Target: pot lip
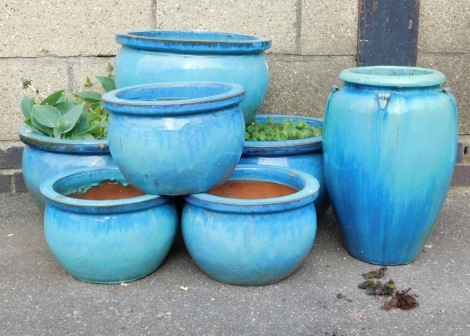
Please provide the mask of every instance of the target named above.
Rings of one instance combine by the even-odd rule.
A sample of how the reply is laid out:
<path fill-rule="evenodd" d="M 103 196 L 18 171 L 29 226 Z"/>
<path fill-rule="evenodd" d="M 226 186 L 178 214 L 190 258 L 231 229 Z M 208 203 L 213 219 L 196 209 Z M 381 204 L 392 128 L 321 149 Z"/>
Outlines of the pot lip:
<path fill-rule="evenodd" d="M 267 155 L 273 152 L 272 154 L 278 154 L 277 152 L 289 149 L 295 148 L 295 154 L 305 153 L 317 151 L 322 149 L 322 136 L 296 140 L 274 141 L 245 141 L 243 151 L 243 155 L 251 156 L 260 155 Z M 287 119 L 291 119 L 297 121 L 305 121 L 311 125 L 322 127 L 323 129 L 324 119 L 312 117 L 280 114 L 259 114 L 255 116 L 255 120 L 261 120 L 263 121 L 271 118 L 276 121 L 281 121 Z"/>
<path fill-rule="evenodd" d="M 445 82 L 446 79 L 444 74 L 438 70 L 421 67 L 397 66 L 367 66 L 363 67 L 354 67 L 343 70 L 338 77 L 345 82 L 350 83 L 376 86 L 395 87 L 405 87 L 409 88 L 414 87 L 418 87 L 437 86 Z"/>
<path fill-rule="evenodd" d="M 108 167 L 98 168 L 94 168 L 78 169 L 65 172 L 54 176 L 41 183 L 40 188 L 41 195 L 46 199 L 46 204 L 71 212 L 84 213 L 94 213 L 125 212 L 136 211 L 148 208 L 166 202 L 170 199 L 164 196 L 146 194 L 141 196 L 111 200 L 86 200 L 69 197 L 61 193 L 56 190 L 58 184 L 66 182 L 68 180 L 72 180 L 83 177 L 89 177 L 89 183 L 87 183 L 90 187 L 101 181 L 108 180 L 126 180 L 118 168 L 114 167 Z"/>
<path fill-rule="evenodd" d="M 250 213 L 275 212 L 284 211 L 302 206 L 308 203 L 311 203 L 317 198 L 320 186 L 318 180 L 310 174 L 297 170 L 283 167 L 264 165 L 243 165 L 241 164 L 236 166 L 233 175 L 227 180 L 250 180 L 265 181 L 283 184 L 296 188 L 295 184 L 299 184 L 303 186 L 300 190 L 292 194 L 285 196 L 273 198 L 255 199 L 237 199 L 215 196 L 208 193 L 201 193 L 183 196 L 185 200 L 190 203 L 201 207 L 223 212 Z M 261 177 L 256 175 L 264 172 L 269 172 L 274 173 L 277 177 L 282 176 L 286 178 L 292 179 L 290 184 L 283 183 L 273 178 Z M 250 178 L 242 175 L 246 174 L 255 173 L 255 178 Z M 239 172 L 242 176 L 236 176 Z"/>
<path fill-rule="evenodd" d="M 109 154 L 108 139 L 86 140 L 81 140 L 59 139 L 43 135 L 35 132 L 27 125 L 23 123 L 19 130 L 19 137 L 20 141 L 27 145 L 48 151 L 66 153 L 105 153 Z"/>
<path fill-rule="evenodd" d="M 147 30 L 142 30 L 120 31 L 115 34 L 116 42 L 126 47 L 152 51 L 164 51 L 184 53 L 233 54 L 246 54 L 261 53 L 267 50 L 271 47 L 271 39 L 267 38 L 227 32 L 221 31 L 199 30 L 166 30 L 151 29 Z"/>
<path fill-rule="evenodd" d="M 132 114 L 143 115 L 171 115 L 190 114 L 220 109 L 238 104 L 245 98 L 245 90 L 242 85 L 236 83 L 214 82 L 203 82 L 196 81 L 194 82 L 156 83 L 146 84 L 142 84 L 125 87 L 105 93 L 102 97 L 103 106 L 112 113 Z M 164 91 L 173 90 L 177 90 L 179 95 L 183 95 L 185 89 L 192 92 L 196 89 L 212 89 L 225 91 L 212 94 L 208 94 L 193 98 L 187 98 L 183 96 L 181 99 L 176 98 L 155 100 L 129 99 L 122 97 L 124 95 L 132 96 L 134 94 L 152 90 L 163 95 L 169 95 Z"/>

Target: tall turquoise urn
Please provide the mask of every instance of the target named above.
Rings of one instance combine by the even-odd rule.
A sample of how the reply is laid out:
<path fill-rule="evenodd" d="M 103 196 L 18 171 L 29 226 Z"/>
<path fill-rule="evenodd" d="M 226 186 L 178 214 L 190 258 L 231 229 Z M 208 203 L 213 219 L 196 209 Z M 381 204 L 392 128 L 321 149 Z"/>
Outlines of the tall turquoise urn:
<path fill-rule="evenodd" d="M 271 40 L 266 38 L 222 32 L 200 31 L 145 30 L 137 31 L 117 32 L 116 41 L 122 46 L 116 57 L 114 67 L 115 81 L 118 88 L 142 84 L 169 82 L 187 82 L 196 81 L 219 82 L 230 82 L 242 85 L 246 91 L 246 98 L 241 104 L 246 123 L 252 121 L 263 102 L 267 92 L 269 83 L 269 72 L 264 52 L 271 47 Z"/>
<path fill-rule="evenodd" d="M 345 69 L 338 77 L 345 83 L 341 88 L 333 87 L 327 102 L 323 139 L 325 178 L 334 213 L 340 227 L 347 250 L 353 257 L 372 264 L 390 265 L 407 264 L 417 259 L 437 221 L 449 188 L 457 151 L 457 108 L 455 99 L 450 90 L 440 87 L 445 81 L 444 73 L 431 69 L 414 67 L 374 66 Z"/>

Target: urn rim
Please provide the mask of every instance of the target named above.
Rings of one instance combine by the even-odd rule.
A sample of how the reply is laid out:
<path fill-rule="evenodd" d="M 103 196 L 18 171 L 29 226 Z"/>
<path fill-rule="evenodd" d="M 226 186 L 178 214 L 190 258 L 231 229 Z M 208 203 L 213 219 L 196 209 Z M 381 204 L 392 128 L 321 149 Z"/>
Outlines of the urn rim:
<path fill-rule="evenodd" d="M 434 69 L 419 67 L 397 66 L 366 66 L 364 67 L 356 67 L 345 69 L 340 73 L 339 78 L 343 81 L 347 83 L 386 87 L 401 87 L 405 88 L 438 86 L 446 81 L 445 75 L 441 72 Z"/>

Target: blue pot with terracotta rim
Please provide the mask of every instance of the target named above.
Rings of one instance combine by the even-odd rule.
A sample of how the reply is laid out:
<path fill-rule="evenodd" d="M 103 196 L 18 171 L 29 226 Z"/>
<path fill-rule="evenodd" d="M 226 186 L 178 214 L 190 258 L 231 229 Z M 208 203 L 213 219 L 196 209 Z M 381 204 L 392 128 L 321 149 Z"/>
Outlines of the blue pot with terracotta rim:
<path fill-rule="evenodd" d="M 45 206 L 45 201 L 42 197 L 40 191 L 40 184 L 50 178 L 68 171 L 72 171 L 80 168 L 107 167 L 116 167 L 109 150 L 107 139 L 97 140 L 80 140 L 58 139 L 42 135 L 34 132 L 31 128 L 24 124 L 20 127 L 19 134 L 20 139 L 25 145 L 22 156 L 22 171 L 25 184 L 33 199 L 42 211 Z"/>
<path fill-rule="evenodd" d="M 114 90 L 103 95 L 102 100 L 103 105 L 110 113 L 108 124 L 108 140 L 111 153 L 117 165 L 129 182 L 138 188 L 150 194 L 161 195 L 182 195 L 203 192 L 224 182 L 230 176 L 239 160 L 243 149 L 244 139 L 244 121 L 240 103 L 244 98 L 245 91 L 241 85 L 233 83 L 192 82 L 190 83 L 162 83 L 141 85 Z"/>
<path fill-rule="evenodd" d="M 44 230 L 46 242 L 55 258 L 73 277 L 86 282 L 114 284 L 131 281 L 141 278 L 155 271 L 165 258 L 175 237 L 178 221 L 176 210 L 171 198 L 146 194 L 134 197 L 109 200 L 81 199 L 70 197 L 75 193 L 81 194 L 105 181 L 117 181 L 127 186 L 127 181 L 117 168 L 94 168 L 63 174 L 47 180 L 41 184 L 40 190 L 47 203 L 44 215 Z"/>
<path fill-rule="evenodd" d="M 303 171 L 312 175 L 318 180 L 320 187 L 317 198 L 315 199 L 314 203 L 319 219 L 326 211 L 330 205 L 325 179 L 323 165 L 322 136 L 304 139 L 280 141 L 245 141 L 243 152 L 239 164 L 250 164 L 271 165 L 290 168 Z M 302 116 L 269 114 L 259 114 L 255 117 L 255 121 L 262 123 L 267 124 L 269 119 L 276 124 L 286 120 L 290 120 L 295 123 L 302 121 L 306 122 L 310 125 L 323 128 L 323 119 Z"/>
<path fill-rule="evenodd" d="M 266 38 L 223 32 L 203 31 L 157 30 L 143 30 L 120 32 L 116 33 L 116 41 L 122 46 L 115 58 L 114 69 L 115 81 L 118 88 L 143 84 L 170 82 L 188 82 L 193 81 L 226 82 L 238 83 L 246 89 L 246 97 L 241 106 L 247 124 L 251 121 L 260 108 L 265 98 L 269 84 L 269 72 L 264 52 L 271 47 L 271 40 Z"/>
<path fill-rule="evenodd" d="M 298 268 L 308 255 L 314 243 L 317 226 L 317 219 L 313 201 L 318 196 L 319 182 L 312 175 L 299 171 L 282 167 L 253 165 L 238 165 L 227 183 L 237 181 L 248 182 L 268 182 L 290 187 L 294 189 L 293 193 L 274 197 L 248 199 L 208 193 L 202 193 L 186 196 L 181 221 L 183 237 L 188 250 L 196 264 L 211 278 L 224 283 L 240 285 L 264 285 L 278 282 L 288 277 Z M 264 187 L 256 185 L 257 190 Z"/>
<path fill-rule="evenodd" d="M 384 66 L 348 68 L 339 75 L 344 84 L 341 88 L 334 87 L 328 99 L 324 127 L 323 142 L 325 177 L 335 216 L 341 228 L 346 247 L 351 255 L 369 263 L 385 265 L 407 264 L 417 259 L 426 241 L 436 224 L 449 188 L 457 151 L 457 108 L 455 98 L 450 90 L 440 87 L 445 80 L 445 75 L 434 69 L 414 67 Z"/>

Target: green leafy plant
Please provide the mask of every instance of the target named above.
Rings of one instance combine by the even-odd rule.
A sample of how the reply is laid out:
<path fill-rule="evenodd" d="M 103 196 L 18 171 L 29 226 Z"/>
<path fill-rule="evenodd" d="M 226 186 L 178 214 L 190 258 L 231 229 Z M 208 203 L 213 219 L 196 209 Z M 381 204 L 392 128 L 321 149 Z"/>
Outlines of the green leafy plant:
<path fill-rule="evenodd" d="M 292 120 L 288 119 L 284 120 L 280 123 L 275 123 L 272 119 L 268 117 L 267 123 L 262 123 L 258 121 L 255 121 L 247 125 L 245 133 L 245 141 L 276 141 L 295 140 L 321 136 L 322 134 L 322 127 L 313 126 L 304 121 L 293 122 Z"/>
<path fill-rule="evenodd" d="M 30 96 L 24 95 L 20 105 L 25 119 L 25 123 L 35 132 L 44 135 L 60 139 L 82 140 L 93 139 L 101 139 L 106 137 L 107 129 L 108 112 L 103 107 L 101 103 L 101 93 L 90 90 L 81 91 L 74 94 L 69 98 L 65 89 L 54 92 L 39 102 Z M 109 76 L 97 76 L 95 77 L 101 84 L 106 92 L 116 89 L 112 75 L 112 69 L 108 68 Z M 32 87 L 30 80 L 22 79 L 22 83 L 23 87 L 32 89 L 37 95 L 38 89 Z M 88 76 L 84 87 L 91 87 L 93 84 Z"/>

